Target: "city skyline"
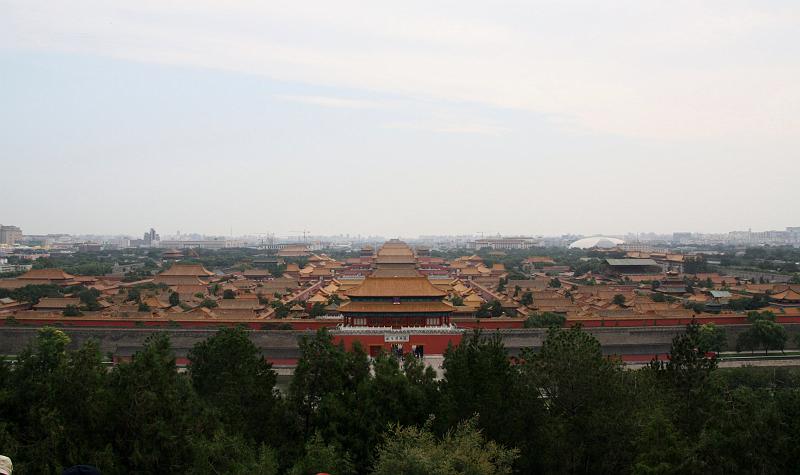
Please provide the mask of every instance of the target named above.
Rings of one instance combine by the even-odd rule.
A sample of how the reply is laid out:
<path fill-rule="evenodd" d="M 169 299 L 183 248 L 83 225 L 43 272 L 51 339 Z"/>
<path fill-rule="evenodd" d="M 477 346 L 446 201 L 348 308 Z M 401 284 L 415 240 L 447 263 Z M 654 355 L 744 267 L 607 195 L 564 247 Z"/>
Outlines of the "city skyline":
<path fill-rule="evenodd" d="M 101 239 L 128 238 L 141 241 L 147 245 L 160 242 L 164 235 L 163 241 L 231 240 L 245 242 L 267 241 L 286 242 L 295 242 L 327 240 L 335 242 L 381 240 L 398 238 L 425 241 L 441 239 L 483 239 L 512 238 L 541 239 L 581 236 L 587 237 L 600 236 L 612 236 L 644 241 L 677 240 L 688 238 L 706 238 L 727 237 L 734 241 L 750 235 L 757 239 L 765 236 L 776 237 L 784 234 L 794 243 L 800 233 L 800 226 L 786 226 L 781 229 L 763 230 L 729 230 L 724 232 L 676 231 L 659 233 L 650 231 L 611 233 L 578 233 L 570 232 L 554 235 L 520 232 L 503 234 L 499 233 L 483 232 L 464 233 L 460 234 L 448 233 L 388 235 L 377 233 L 360 234 L 356 233 L 313 233 L 309 231 L 228 234 L 214 234 L 191 231 L 159 232 L 152 227 L 143 233 L 144 238 L 141 240 L 142 233 L 63 233 L 56 232 L 38 233 L 24 233 L 15 226 L 10 226 L 19 232 L 20 237 L 55 236 L 62 236 L 74 238 Z"/>

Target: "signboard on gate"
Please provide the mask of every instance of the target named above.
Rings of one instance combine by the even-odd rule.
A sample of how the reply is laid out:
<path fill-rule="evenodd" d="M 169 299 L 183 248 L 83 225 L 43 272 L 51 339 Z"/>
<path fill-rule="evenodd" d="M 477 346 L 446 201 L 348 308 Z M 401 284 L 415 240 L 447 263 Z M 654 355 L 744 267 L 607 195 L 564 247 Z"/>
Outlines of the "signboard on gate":
<path fill-rule="evenodd" d="M 406 334 L 392 334 L 388 333 L 384 335 L 384 341 L 387 343 L 392 343 L 409 342 L 409 334 L 405 333 Z"/>

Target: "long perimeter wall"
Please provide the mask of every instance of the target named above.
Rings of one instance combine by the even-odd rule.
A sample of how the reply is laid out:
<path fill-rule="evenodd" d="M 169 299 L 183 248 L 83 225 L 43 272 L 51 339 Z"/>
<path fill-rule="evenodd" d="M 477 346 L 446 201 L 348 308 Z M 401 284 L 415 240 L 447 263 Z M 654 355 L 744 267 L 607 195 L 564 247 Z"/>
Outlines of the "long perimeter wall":
<path fill-rule="evenodd" d="M 183 361 L 191 348 L 197 343 L 213 335 L 216 331 L 212 329 L 184 329 L 170 328 L 160 329 L 138 328 L 88 328 L 60 327 L 72 340 L 72 345 L 76 347 L 93 338 L 99 343 L 101 351 L 118 359 L 124 359 L 131 356 L 143 346 L 148 336 L 160 332 L 168 332 L 178 360 Z M 604 353 L 620 355 L 627 361 L 647 361 L 654 355 L 665 355 L 668 351 L 673 337 L 684 330 L 684 326 L 664 327 L 587 328 L 601 343 Z M 299 340 L 303 335 L 312 335 L 313 331 L 271 330 L 252 330 L 249 337 L 269 360 L 277 364 L 291 366 L 300 357 Z M 484 335 L 499 334 L 511 355 L 517 355 L 524 347 L 540 348 L 548 331 L 541 329 L 503 329 L 499 330 L 485 330 Z M 37 327 L 3 326 L 0 330 L 0 355 L 17 355 L 36 335 Z M 736 337 L 748 327 L 740 325 L 721 326 L 726 329 L 731 350 L 735 345 Z M 785 324 L 790 336 L 789 346 L 793 348 L 794 336 L 800 333 L 800 324 Z M 336 338 L 351 343 L 353 336 Z M 472 330 L 465 329 L 465 336 Z"/>

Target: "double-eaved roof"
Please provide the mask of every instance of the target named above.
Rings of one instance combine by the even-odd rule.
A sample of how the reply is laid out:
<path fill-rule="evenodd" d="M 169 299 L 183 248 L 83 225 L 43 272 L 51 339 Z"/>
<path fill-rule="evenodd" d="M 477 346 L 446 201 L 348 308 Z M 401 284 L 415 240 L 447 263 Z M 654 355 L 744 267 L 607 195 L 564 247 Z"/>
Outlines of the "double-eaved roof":
<path fill-rule="evenodd" d="M 190 276 L 199 277 L 212 276 L 215 274 L 209 271 L 199 264 L 174 264 L 169 268 L 158 274 L 161 276 Z"/>
<path fill-rule="evenodd" d="M 17 278 L 19 280 L 69 280 L 74 278 L 74 276 L 66 273 L 62 269 L 50 268 L 45 269 L 32 269 Z"/>
<path fill-rule="evenodd" d="M 790 287 L 782 292 L 771 295 L 771 299 L 781 301 L 781 300 L 790 301 L 800 301 L 800 293 Z"/>
<path fill-rule="evenodd" d="M 430 283 L 427 277 L 421 276 L 419 277 L 369 277 L 365 279 L 361 285 L 346 292 L 347 297 L 445 297 L 446 293 Z"/>

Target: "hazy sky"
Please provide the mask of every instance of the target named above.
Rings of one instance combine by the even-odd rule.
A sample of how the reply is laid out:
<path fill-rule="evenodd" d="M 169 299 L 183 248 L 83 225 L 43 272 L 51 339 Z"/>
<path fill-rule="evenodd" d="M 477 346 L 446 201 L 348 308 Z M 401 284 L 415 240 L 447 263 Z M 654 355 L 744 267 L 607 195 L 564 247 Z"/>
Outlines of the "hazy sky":
<path fill-rule="evenodd" d="M 761 230 L 800 225 L 800 1 L 627 0 L 323 2 L 38 0 L 0 1 L 0 223 L 20 225 L 25 233 L 140 233 L 152 226 L 165 235 L 180 230 L 215 234 L 295 231 L 403 235 L 487 232 L 536 234 L 695 231 Z"/>

